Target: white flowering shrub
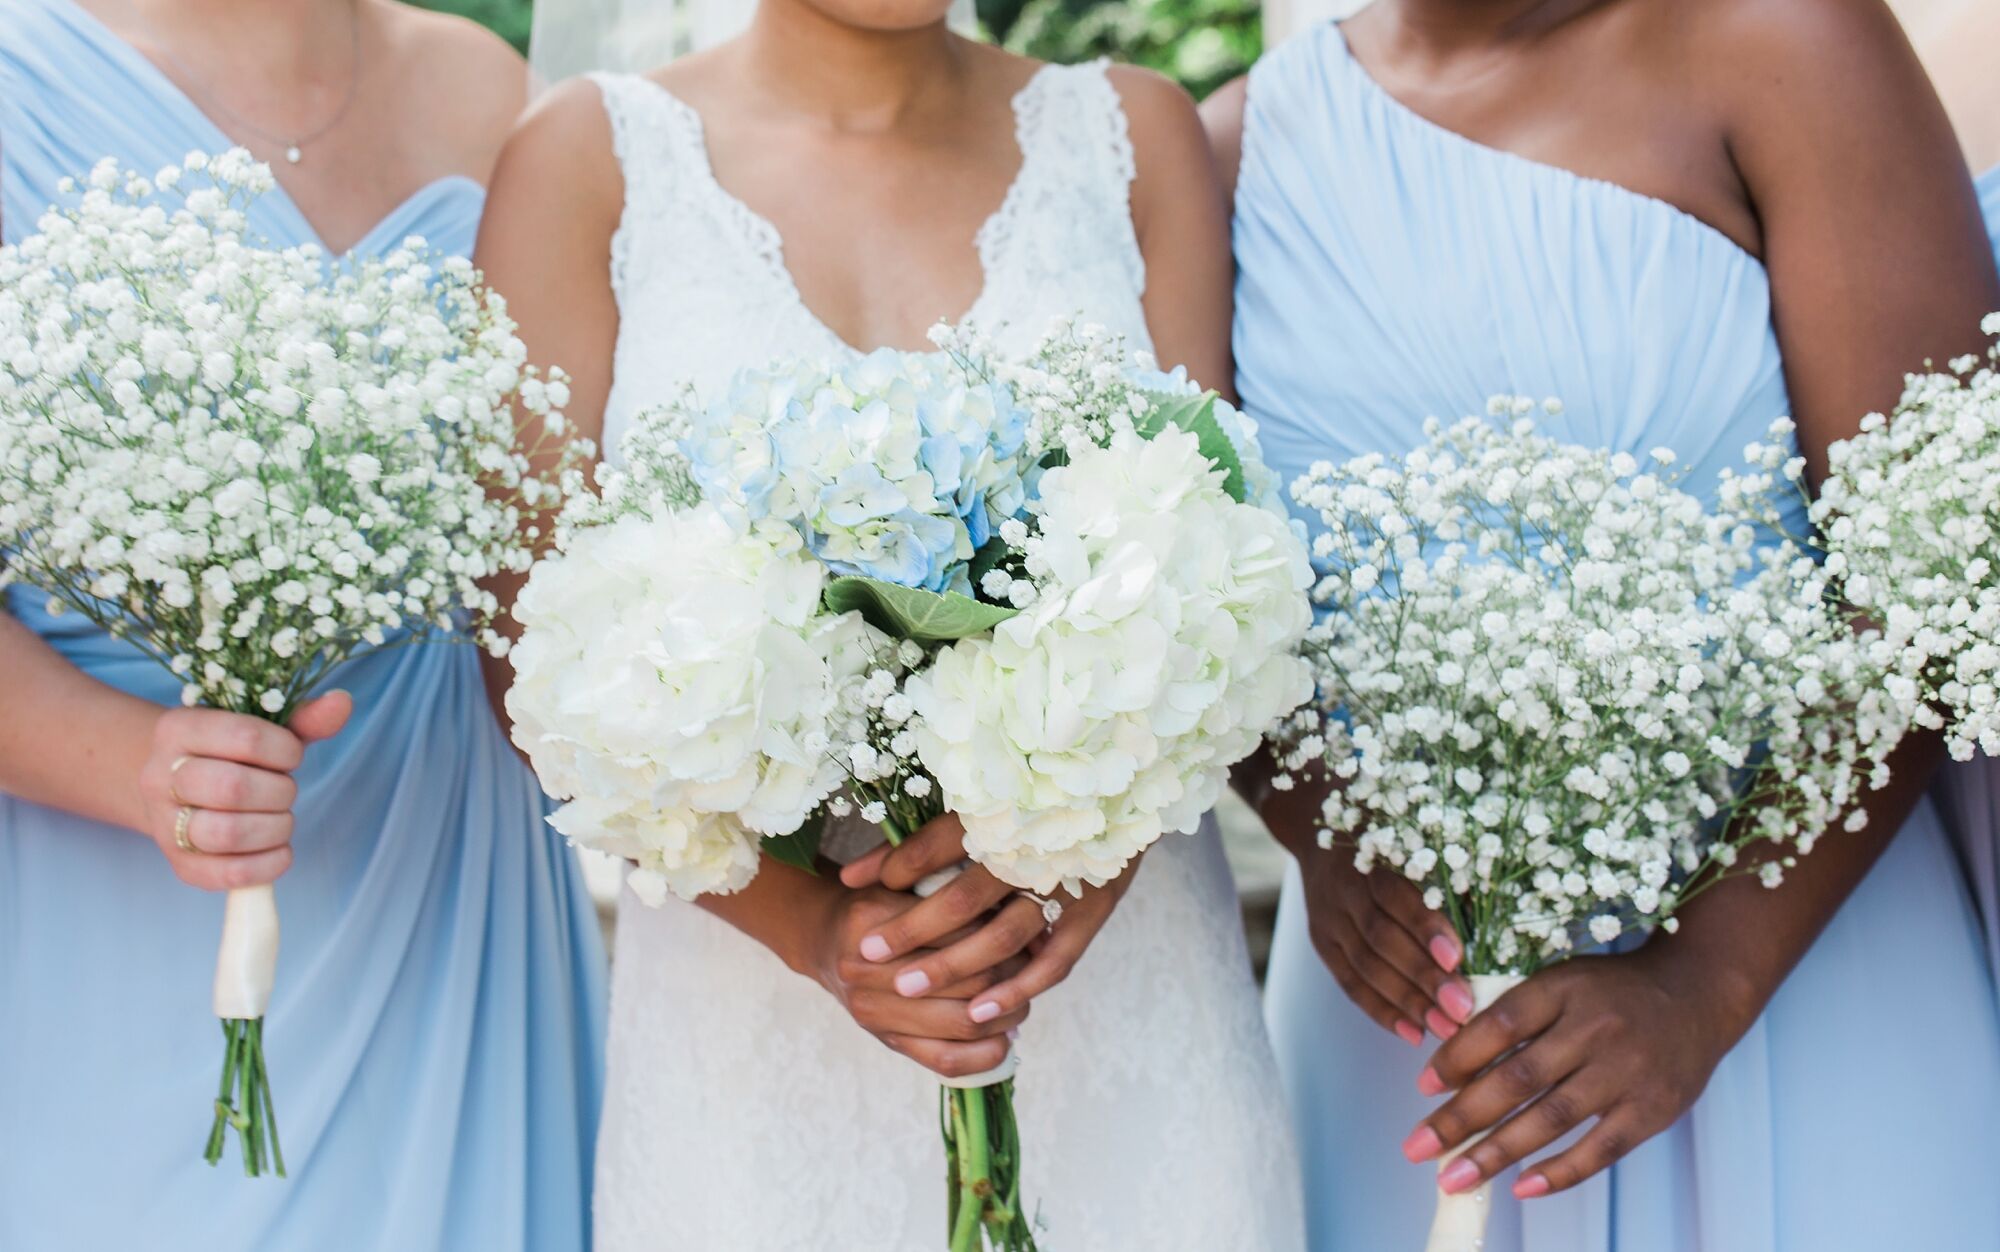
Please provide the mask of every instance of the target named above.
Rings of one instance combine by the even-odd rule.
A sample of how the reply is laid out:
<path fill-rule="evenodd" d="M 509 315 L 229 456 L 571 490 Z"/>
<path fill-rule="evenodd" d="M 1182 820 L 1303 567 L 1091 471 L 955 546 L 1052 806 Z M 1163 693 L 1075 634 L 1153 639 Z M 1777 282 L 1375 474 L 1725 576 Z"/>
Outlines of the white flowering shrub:
<path fill-rule="evenodd" d="M 1745 473 L 1724 475 L 1713 510 L 1679 487 L 1668 450 L 1652 452 L 1651 462 L 1555 442 L 1521 419 L 1508 426 L 1474 418 L 1446 428 L 1431 422 L 1426 443 L 1401 459 L 1378 455 L 1313 466 L 1292 490 L 1325 524 L 1313 539 L 1322 619 L 1306 645 L 1320 681 L 1320 713 L 1296 720 L 1286 763 L 1323 762 L 1335 778 L 1321 843 L 1350 850 L 1360 870 L 1405 874 L 1458 929 L 1470 973 L 1528 973 L 1583 944 L 1611 942 L 1629 927 L 1672 926 L 1675 909 L 1704 885 L 1752 860 L 1770 885 L 1827 830 L 1862 826 L 1864 790 L 1887 781 L 1885 761 L 1914 714 L 1910 701 L 1891 695 L 1812 556 L 1768 529 L 1776 493 L 1797 479 L 1802 464 L 1783 449 L 1789 422 L 1751 449 Z M 1504 401 L 1495 414 L 1523 419 L 1526 402 Z"/>
<path fill-rule="evenodd" d="M 580 481 L 581 446 L 557 453 L 547 472 L 516 446 L 516 399 L 559 437 L 567 388 L 560 375 L 536 377 L 499 299 L 482 290 L 465 260 L 436 258 L 415 238 L 382 259 L 329 268 L 316 248 L 267 249 L 246 236 L 245 203 L 272 188 L 270 172 L 236 150 L 139 177 L 107 162 L 94 169 L 75 209 L 46 213 L 33 235 L 0 256 L 0 581 L 19 580 L 154 656 L 184 680 L 184 700 L 283 720 L 344 660 L 391 639 L 471 630 L 499 648 L 487 622 L 496 606 L 480 580 L 529 567 L 536 535 L 521 520 L 555 507 Z"/>
<path fill-rule="evenodd" d="M 1846 599 L 1882 626 L 1885 660 L 1899 699 L 1922 696 L 1919 723 L 1945 732 L 1950 753 L 1959 760 L 2000 753 L 2000 583 L 1994 578 L 2000 551 L 2000 350 L 1998 340 L 1983 359 L 1974 354 L 1951 362 L 1949 370 L 1912 376 L 1893 415 L 1869 415 L 1856 438 L 1832 445 L 1829 472 L 1812 512 L 1829 548 L 1828 566 Z M 2000 338 L 2000 313 L 1986 318 L 1984 332 Z"/>

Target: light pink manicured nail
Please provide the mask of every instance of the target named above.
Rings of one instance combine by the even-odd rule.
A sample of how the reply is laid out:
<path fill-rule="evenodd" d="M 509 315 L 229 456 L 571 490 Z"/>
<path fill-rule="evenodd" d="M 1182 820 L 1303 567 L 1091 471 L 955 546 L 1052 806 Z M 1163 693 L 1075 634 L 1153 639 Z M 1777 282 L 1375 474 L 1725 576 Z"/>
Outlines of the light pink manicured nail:
<path fill-rule="evenodd" d="M 1427 1066 L 1419 1075 L 1416 1085 L 1422 1095 L 1433 1097 L 1443 1094 L 1447 1088 L 1433 1067 Z"/>
<path fill-rule="evenodd" d="M 1414 1047 L 1421 1047 L 1424 1039 L 1422 1030 L 1408 1021 L 1398 1021 L 1394 1029 L 1396 1034 L 1407 1043 Z"/>
<path fill-rule="evenodd" d="M 908 997 L 922 996 L 931 986 L 929 976 L 921 969 L 909 969 L 898 975 L 894 981 L 894 985 L 899 994 Z"/>
<path fill-rule="evenodd" d="M 1441 1040 L 1449 1040 L 1459 1029 L 1458 1024 L 1434 1008 L 1427 1011 L 1425 1022 L 1429 1030 Z"/>
<path fill-rule="evenodd" d="M 996 1001 L 987 1000 L 978 1002 L 972 1005 L 969 1011 L 969 1018 L 976 1023 L 985 1023 L 997 1018 L 1001 1013 L 1001 1005 Z"/>
<path fill-rule="evenodd" d="M 885 939 L 878 935 L 868 935 L 860 943 L 860 952 L 865 959 L 874 962 L 885 961 L 891 957 L 892 949 Z"/>
<path fill-rule="evenodd" d="M 1457 967 L 1462 955 L 1462 950 L 1456 940 L 1448 936 L 1438 935 L 1430 941 L 1428 948 L 1433 957 L 1446 972 L 1453 972 Z"/>
<path fill-rule="evenodd" d="M 1454 1194 L 1470 1189 L 1478 1184 L 1481 1174 L 1478 1166 L 1467 1158 L 1461 1157 L 1447 1165 L 1439 1176 L 1439 1188 L 1447 1194 Z"/>
<path fill-rule="evenodd" d="M 1517 1199 L 1527 1200 L 1547 1195 L 1550 1190 L 1550 1183 L 1544 1176 L 1537 1174 L 1530 1174 L 1518 1180 L 1511 1191 Z"/>
<path fill-rule="evenodd" d="M 1434 1158 L 1442 1148 L 1441 1142 L 1435 1131 L 1426 1125 L 1417 1128 L 1406 1140 L 1402 1146 L 1403 1155 L 1414 1163 L 1420 1163 Z"/>
<path fill-rule="evenodd" d="M 1020 1033 L 1020 1027 L 1015 1027 L 1009 1029 L 1006 1033 L 1005 1037 L 1011 1042 L 1019 1041 Z"/>
<path fill-rule="evenodd" d="M 1475 1004 L 1471 995 L 1464 985 L 1456 981 L 1450 981 L 1442 985 L 1438 992 L 1438 1003 L 1456 1021 L 1462 1023 L 1470 1020 L 1473 1015 Z"/>

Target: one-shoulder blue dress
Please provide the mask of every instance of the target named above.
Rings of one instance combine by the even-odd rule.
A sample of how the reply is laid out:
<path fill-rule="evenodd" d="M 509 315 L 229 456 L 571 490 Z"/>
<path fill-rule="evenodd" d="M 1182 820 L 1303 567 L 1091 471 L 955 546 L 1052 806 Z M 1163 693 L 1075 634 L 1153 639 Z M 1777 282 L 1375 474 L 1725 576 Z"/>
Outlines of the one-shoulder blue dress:
<path fill-rule="evenodd" d="M 1562 397 L 1568 407 L 1544 427 L 1565 440 L 1635 452 L 1670 446 L 1703 492 L 1788 405 L 1766 274 L 1758 261 L 1711 227 L 1658 200 L 1483 146 L 1430 122 L 1390 97 L 1353 58 L 1337 25 L 1322 24 L 1267 57 L 1252 73 L 1234 229 L 1239 276 L 1235 346 L 1245 407 L 1259 421 L 1269 462 L 1289 478 L 1317 459 L 1404 450 L 1421 441 L 1423 419 L 1480 413 L 1491 393 Z M 1581 1189 L 1520 1205 L 1498 1186 L 1489 1252 L 1872 1252 L 2000 1247 L 2000 1192 L 1992 1186 L 2000 1142 L 2000 1016 L 1966 884 L 1930 805 L 1916 814 L 1681 1121 Z M 1413 1086 L 1425 1058 L 1352 1008 L 1313 951 L 1296 873 L 1285 887 L 1266 1006 L 1304 1150 L 1311 1245 L 1318 1252 L 1384 1252 L 1422 1247 L 1434 1197 L 1434 1167 L 1407 1164 L 1398 1145 L 1431 1106 Z"/>
<path fill-rule="evenodd" d="M 1948 764 L 1941 772 L 1936 790 L 1938 800 L 1955 838 L 1979 908 L 1990 959 L 2000 971 L 2000 759 L 1981 756 L 1968 762 Z M 2000 255 L 2000 167 L 1985 174 L 1977 183 L 1990 237 Z"/>
<path fill-rule="evenodd" d="M 276 887 L 284 934 L 265 1040 L 289 1179 L 245 1179 L 232 1152 L 217 1169 L 200 1158 L 220 1069 L 222 1035 L 208 1008 L 222 900 L 178 883 L 150 840 L 0 794 L 0 1247 L 13 1252 L 190 1252 L 465 1249 L 469 1252 L 562 1252 L 587 1246 L 590 1168 L 600 1096 L 604 957 L 593 909 L 571 855 L 544 823 L 545 801 L 490 713 L 473 648 L 445 644 L 373 653 L 338 674 L 357 711 L 340 736 L 311 750 L 300 773 L 295 865 Z M 0 211 L 8 240 L 20 239 L 57 195 L 57 181 L 109 155 L 143 171 L 228 142 L 147 60 L 68 0 L 0 0 Z M 14 588 L 5 608 L 91 677 L 164 706 L 177 702 L 177 683 L 134 649 L 69 615 L 51 619 L 36 593 Z M 442 251 L 469 252 L 484 194 L 475 182 L 451 177 L 419 190 L 354 249 L 374 254 L 419 233 Z M 313 229 L 281 193 L 254 207 L 255 232 L 280 245 L 314 241 Z"/>

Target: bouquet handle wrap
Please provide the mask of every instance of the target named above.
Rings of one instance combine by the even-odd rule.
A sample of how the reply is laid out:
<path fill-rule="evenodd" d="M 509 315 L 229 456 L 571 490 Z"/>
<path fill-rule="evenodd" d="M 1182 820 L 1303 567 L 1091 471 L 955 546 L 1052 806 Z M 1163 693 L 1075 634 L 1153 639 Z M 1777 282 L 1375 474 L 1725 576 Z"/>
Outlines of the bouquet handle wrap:
<path fill-rule="evenodd" d="M 1491 1208 L 1492 1181 L 1488 1180 L 1473 1190 L 1456 1194 L 1439 1193 L 1434 1218 L 1424 1252 L 1480 1252 L 1484 1245 Z M 1507 992 L 1525 981 L 1525 976 L 1516 974 L 1484 975 L 1468 975 L 1473 992 L 1475 1015 L 1488 1009 Z M 1473 1138 L 1439 1160 L 1438 1168 L 1440 1172 L 1484 1138 L 1483 1134 Z"/>
<path fill-rule="evenodd" d="M 1014 1077 L 1018 1068 L 1018 1052 L 1010 1045 L 1008 1054 L 999 1066 L 982 1073 L 955 1078 L 936 1076 L 941 1085 L 955 1090 L 975 1090 L 998 1084 Z M 969 868 L 969 862 L 935 872 L 919 882 L 914 889 L 914 894 L 927 899 L 952 882 Z"/>
<path fill-rule="evenodd" d="M 228 891 L 213 990 L 214 1015 L 223 1020 L 255 1020 L 265 1017 L 273 986 L 280 933 L 279 920 L 273 887 L 268 884 Z"/>

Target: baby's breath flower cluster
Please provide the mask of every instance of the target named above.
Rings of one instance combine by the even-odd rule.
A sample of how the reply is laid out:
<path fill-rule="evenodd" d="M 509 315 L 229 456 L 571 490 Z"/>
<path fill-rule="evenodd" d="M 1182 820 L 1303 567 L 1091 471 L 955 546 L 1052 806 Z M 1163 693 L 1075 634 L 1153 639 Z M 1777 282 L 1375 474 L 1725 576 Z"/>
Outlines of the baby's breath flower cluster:
<path fill-rule="evenodd" d="M 502 646 L 486 624 L 496 605 L 479 580 L 531 564 L 534 535 L 520 520 L 553 508 L 580 482 L 581 447 L 565 445 L 544 473 L 516 445 L 515 399 L 559 439 L 567 387 L 560 375 L 536 376 L 498 298 L 482 290 L 468 262 L 435 257 L 415 238 L 380 260 L 330 267 L 316 248 L 267 249 L 246 237 L 245 204 L 273 186 L 269 171 L 235 150 L 142 176 L 101 163 L 68 210 L 50 210 L 31 237 L 0 255 L 0 580 L 19 579 L 156 657 L 184 679 L 184 700 L 283 719 L 339 664 L 365 648 L 471 625 L 489 646 Z"/>
<path fill-rule="evenodd" d="M 1920 725 L 1944 729 L 1952 756 L 1965 761 L 1978 752 L 2000 756 L 2000 584 L 1994 567 L 2000 560 L 2000 457 L 2000 344 L 1998 340 L 1983 359 L 1975 354 L 1950 362 L 1949 370 L 1912 376 L 1893 415 L 1866 417 L 1859 435 L 1830 449 L 1830 470 L 1812 514 L 1829 547 L 1828 565 L 1847 600 L 1881 624 L 1886 657 L 1899 698 L 1921 695 Z M 2000 339 L 2000 313 L 1986 318 L 1984 332 Z"/>
<path fill-rule="evenodd" d="M 1866 637 L 1855 635 L 1812 556 L 1767 529 L 1773 495 L 1799 474 L 1785 422 L 1748 450 L 1748 471 L 1724 476 L 1714 510 L 1680 487 L 1667 449 L 1638 459 L 1560 443 L 1536 432 L 1526 401 L 1504 400 L 1490 419 L 1427 425 L 1427 443 L 1400 459 L 1377 455 L 1314 465 L 1292 490 L 1326 526 L 1313 540 L 1323 618 L 1307 643 L 1321 682 L 1321 714 L 1296 720 L 1286 764 L 1324 763 L 1336 780 L 1321 843 L 1351 847 L 1358 869 L 1406 874 L 1457 926 L 1471 973 L 1527 973 L 1585 943 L 1608 943 L 1633 926 L 1674 928 L 1674 911 L 1704 885 L 1752 861 L 1770 885 L 1829 828 L 1860 829 L 1864 789 L 1887 781 L 1886 760 L 1914 711 L 1884 689 Z"/>

